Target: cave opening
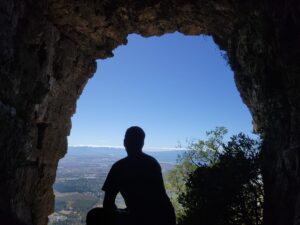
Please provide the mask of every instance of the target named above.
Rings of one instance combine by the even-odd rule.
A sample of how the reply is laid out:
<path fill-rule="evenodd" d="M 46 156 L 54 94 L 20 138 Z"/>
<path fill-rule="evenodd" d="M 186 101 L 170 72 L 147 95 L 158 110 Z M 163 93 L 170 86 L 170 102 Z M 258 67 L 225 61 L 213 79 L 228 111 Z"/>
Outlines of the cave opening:
<path fill-rule="evenodd" d="M 234 73 L 236 85 L 243 100 L 251 112 L 255 130 L 263 136 L 262 158 L 265 199 L 263 225 L 299 224 L 300 206 L 299 157 L 300 147 L 299 55 L 300 12 L 299 0 L 283 1 L 209 1 L 205 0 L 193 1 L 156 0 L 142 1 L 89 1 L 49 0 L 36 2 L 11 0 L 0 2 L 0 13 L 1 33 L 0 42 L 0 64 L 0 119 L 1 181 L 0 216 L 5 219 L 21 221 L 26 224 L 43 225 L 47 223 L 47 217 L 53 210 L 54 197 L 52 188 L 59 159 L 66 153 L 68 136 L 71 128 L 71 116 L 75 113 L 76 102 L 89 78 L 93 75 L 96 69 L 96 60 L 111 57 L 113 49 L 127 42 L 128 34 L 137 33 L 145 37 L 170 33 L 177 31 L 189 35 L 210 34 L 220 48 L 227 52 L 229 63 Z"/>
<path fill-rule="evenodd" d="M 77 104 L 76 114 L 72 117 L 72 127 L 67 155 L 59 162 L 56 181 L 53 187 L 55 195 L 55 213 L 50 216 L 50 225 L 58 225 L 62 223 L 72 224 L 76 222 L 84 224 L 86 212 L 93 207 L 102 206 L 103 194 L 100 190 L 111 164 L 125 155 L 125 151 L 122 146 L 124 132 L 129 126 L 138 125 L 144 128 L 146 132 L 145 152 L 159 159 L 164 173 L 172 169 L 181 150 L 177 148 L 178 142 L 184 143 L 187 138 L 199 139 L 204 137 L 205 132 L 217 126 L 226 126 L 229 130 L 229 135 L 236 134 L 240 132 L 250 135 L 252 130 L 251 116 L 247 108 L 242 102 L 233 80 L 233 74 L 223 52 L 219 49 L 210 36 L 185 36 L 179 33 L 175 33 L 158 37 L 144 38 L 137 35 L 128 35 L 128 45 L 115 49 L 113 58 L 97 61 L 98 69 L 85 88 Z M 117 199 L 117 206 L 126 207 L 120 195 Z M 162 157 L 159 152 L 164 152 Z"/>

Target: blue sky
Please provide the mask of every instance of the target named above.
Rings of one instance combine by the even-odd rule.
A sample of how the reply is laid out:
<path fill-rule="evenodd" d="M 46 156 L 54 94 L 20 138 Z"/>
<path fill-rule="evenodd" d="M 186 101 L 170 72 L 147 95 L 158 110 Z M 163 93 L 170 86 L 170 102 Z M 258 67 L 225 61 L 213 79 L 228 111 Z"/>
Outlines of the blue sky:
<path fill-rule="evenodd" d="M 72 117 L 72 127 L 71 134 L 68 140 L 70 145 L 122 146 L 124 133 L 127 128 L 133 125 L 141 126 L 146 132 L 145 148 L 172 148 L 177 146 L 179 141 L 184 144 L 185 139 L 204 138 L 206 130 L 210 130 L 217 126 L 226 126 L 229 130 L 229 135 L 243 132 L 250 134 L 252 130 L 251 117 L 249 111 L 242 101 L 234 83 L 232 71 L 223 58 L 220 51 L 209 36 L 187 36 L 177 33 L 156 37 L 144 38 L 137 35 L 128 35 L 128 44 L 115 49 L 113 58 L 97 61 L 97 72 L 87 85 L 77 104 L 76 114 Z"/>

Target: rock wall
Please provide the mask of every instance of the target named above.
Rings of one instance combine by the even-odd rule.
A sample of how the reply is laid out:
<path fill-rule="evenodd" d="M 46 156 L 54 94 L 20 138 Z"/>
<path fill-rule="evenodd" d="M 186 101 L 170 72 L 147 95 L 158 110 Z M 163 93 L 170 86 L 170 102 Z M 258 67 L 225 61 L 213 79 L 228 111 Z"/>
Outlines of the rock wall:
<path fill-rule="evenodd" d="M 86 0 L 43 0 L 39 1 L 27 0 L 1 0 L 0 5 L 0 128 L 0 178 L 0 218 L 17 219 L 29 225 L 46 225 L 47 217 L 53 210 L 54 197 L 52 189 L 58 161 L 66 152 L 67 143 L 66 138 L 71 128 L 70 118 L 75 111 L 77 99 L 80 95 L 87 81 L 93 74 L 96 68 L 95 59 L 111 57 L 113 49 L 127 42 L 126 36 L 131 33 L 137 33 L 146 37 L 178 31 L 188 35 L 206 34 L 212 36 L 221 49 L 227 51 L 229 62 L 234 72 L 237 86 L 245 103 L 249 108 L 252 114 L 256 131 L 261 133 L 264 139 L 263 150 L 263 170 L 266 196 L 265 225 L 300 224 L 299 166 L 300 138 L 300 92 L 299 64 L 300 54 L 300 6 L 297 0 L 258 1 L 200 0 L 126 0 L 104 0 L 100 1 Z"/>
<path fill-rule="evenodd" d="M 300 224 L 300 185 L 299 181 L 300 175 L 300 90 L 300 63 L 300 1 L 265 1 L 259 6 L 259 10 L 251 11 L 247 17 L 236 24 L 236 30 L 228 40 L 228 46 L 227 50 L 230 64 L 234 71 L 236 84 L 244 101 L 252 113 L 255 130 L 261 134 L 263 139 L 262 155 L 263 159 L 263 173 L 265 192 L 264 225 Z"/>
<path fill-rule="evenodd" d="M 47 7 L 46 2 L 41 2 L 37 5 L 34 1 L 12 1 L 8 0 L 0 2 L 0 22 L 1 26 L 0 47 L 0 128 L 0 149 L 1 153 L 0 162 L 0 175 L 1 179 L 0 190 L 0 218 L 5 216 L 16 217 L 27 224 L 43 225 L 47 223 L 47 216 L 53 211 L 54 199 L 52 188 L 54 181 L 58 160 L 65 155 L 67 144 L 67 137 L 71 127 L 70 118 L 75 111 L 76 101 L 89 77 L 93 74 L 96 68 L 95 62 L 85 55 L 76 44 L 60 33 L 55 26 L 49 22 L 45 14 Z"/>

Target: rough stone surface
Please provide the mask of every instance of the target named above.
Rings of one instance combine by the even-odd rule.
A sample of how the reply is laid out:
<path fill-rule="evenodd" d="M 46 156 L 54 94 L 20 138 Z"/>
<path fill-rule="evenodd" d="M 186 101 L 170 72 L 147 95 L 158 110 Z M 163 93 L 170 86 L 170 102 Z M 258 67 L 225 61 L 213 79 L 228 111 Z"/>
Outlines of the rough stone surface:
<path fill-rule="evenodd" d="M 127 43 L 127 34 L 136 33 L 146 37 L 178 31 L 187 35 L 211 34 L 219 47 L 227 52 L 229 62 L 235 74 L 235 80 L 243 100 L 252 113 L 255 130 L 263 135 L 263 170 L 266 198 L 264 225 L 300 225 L 300 75 L 300 2 L 296 0 L 174 0 L 104 0 L 100 1 L 90 0 L 1 0 L 0 5 L 0 163 L 0 217 L 16 218 L 29 225 L 46 225 L 47 217 L 53 210 L 54 197 L 52 188 L 58 161 L 66 153 L 67 141 L 71 126 L 70 118 L 75 112 L 76 102 L 89 78 L 94 74 L 96 68 L 95 59 L 112 57 L 112 50 L 118 46 Z"/>

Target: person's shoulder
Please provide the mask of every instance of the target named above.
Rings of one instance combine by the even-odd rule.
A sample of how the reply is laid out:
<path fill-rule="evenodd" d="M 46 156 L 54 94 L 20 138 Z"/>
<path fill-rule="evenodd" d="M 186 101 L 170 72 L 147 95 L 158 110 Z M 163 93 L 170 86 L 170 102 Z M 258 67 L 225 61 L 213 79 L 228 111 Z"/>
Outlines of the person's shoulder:
<path fill-rule="evenodd" d="M 154 157 L 149 155 L 145 153 L 143 153 L 144 161 L 145 165 L 150 168 L 154 169 L 155 171 L 159 172 L 161 171 L 161 167 L 159 163 Z"/>
<path fill-rule="evenodd" d="M 142 153 L 143 157 L 144 157 L 149 160 L 157 161 L 154 157 L 144 152 Z"/>
<path fill-rule="evenodd" d="M 157 160 L 152 156 L 145 153 L 143 153 L 143 155 L 144 159 L 150 162 L 150 163 L 159 164 Z"/>
<path fill-rule="evenodd" d="M 123 158 L 115 162 L 112 166 L 112 168 L 118 168 L 124 166 L 124 164 L 126 164 L 128 160 L 128 158 L 126 157 Z"/>

